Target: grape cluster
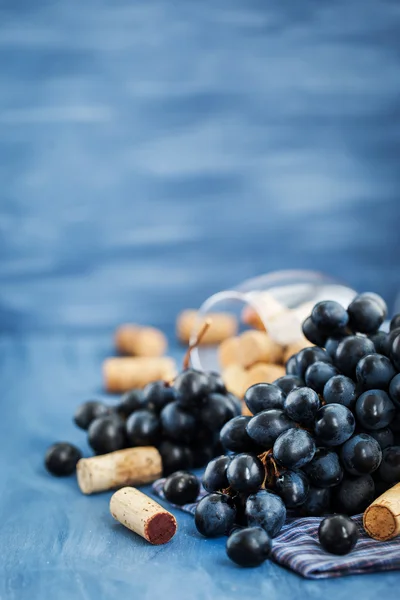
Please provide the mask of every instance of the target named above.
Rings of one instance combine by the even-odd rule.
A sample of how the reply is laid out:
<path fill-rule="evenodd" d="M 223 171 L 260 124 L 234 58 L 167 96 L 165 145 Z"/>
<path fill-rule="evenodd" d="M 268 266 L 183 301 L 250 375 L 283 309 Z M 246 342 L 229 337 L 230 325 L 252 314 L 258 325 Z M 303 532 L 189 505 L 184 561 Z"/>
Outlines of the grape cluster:
<path fill-rule="evenodd" d="M 241 412 L 241 402 L 227 391 L 219 375 L 213 372 L 205 373 L 189 368 L 182 371 L 171 385 L 158 381 L 148 384 L 144 390 L 133 390 L 123 395 L 118 404 L 110 407 L 99 401 L 89 401 L 82 404 L 77 410 L 74 417 L 75 424 L 87 431 L 88 443 L 96 454 L 103 454 L 129 447 L 144 446 L 156 446 L 162 457 L 164 475 L 168 475 L 178 470 L 204 466 L 210 459 L 223 451 L 219 439 L 219 432 L 222 426 Z M 45 460 L 48 470 L 54 474 L 70 474 L 74 469 L 79 456 L 70 449 L 69 454 L 77 457 L 73 466 L 69 455 L 69 469 L 64 469 L 58 464 L 67 456 L 65 444 L 61 447 L 57 444 L 49 451 L 52 455 Z"/>
<path fill-rule="evenodd" d="M 303 349 L 287 361 L 285 375 L 274 382 L 257 384 L 247 390 L 244 400 L 253 416 L 236 416 L 222 427 L 220 440 L 228 455 L 214 458 L 207 466 L 202 483 L 208 494 L 198 504 L 195 517 L 196 528 L 205 536 L 229 534 L 234 530 L 234 539 L 226 548 L 235 547 L 236 562 L 254 564 L 263 555 L 260 549 L 260 526 L 271 539 L 278 534 L 290 509 L 292 515 L 315 516 L 333 513 L 350 516 L 364 511 L 373 500 L 400 479 L 400 315 L 394 316 L 389 334 L 379 330 L 388 312 L 384 301 L 374 293 L 359 294 L 346 310 L 338 302 L 326 301 L 318 303 L 303 324 L 304 335 L 314 346 Z M 328 521 L 321 530 L 320 538 L 332 552 L 342 553 L 351 549 L 355 543 L 354 526 L 344 516 L 347 526 L 340 528 L 340 520 Z M 258 549 L 256 555 L 246 556 L 245 547 Z M 347 528 L 347 540 L 336 538 Z M 240 536 L 235 529 L 240 526 L 246 528 Z M 237 552 L 238 543 L 244 553 Z M 337 543 L 328 540 L 333 535 Z M 254 535 L 253 545 L 248 541 Z"/>

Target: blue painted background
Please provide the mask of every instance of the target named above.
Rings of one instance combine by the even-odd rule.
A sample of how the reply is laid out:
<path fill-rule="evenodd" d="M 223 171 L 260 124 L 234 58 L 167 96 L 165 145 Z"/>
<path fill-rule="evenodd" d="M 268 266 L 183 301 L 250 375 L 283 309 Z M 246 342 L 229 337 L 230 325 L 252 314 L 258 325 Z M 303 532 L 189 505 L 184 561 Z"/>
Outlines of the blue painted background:
<path fill-rule="evenodd" d="M 110 331 L 124 319 L 154 323 L 172 334 L 175 315 L 182 307 L 199 305 L 209 294 L 271 269 L 315 268 L 344 279 L 359 290 L 372 289 L 384 294 L 392 308 L 400 286 L 400 166 L 400 4 L 395 0 L 273 2 L 265 0 L 67 0 L 0 0 L 0 362 L 2 419 L 0 423 L 0 512 L 0 600 L 35 598 L 112 598 L 129 593 L 141 598 L 230 598 L 234 597 L 299 598 L 332 595 L 394 598 L 400 575 L 392 574 L 321 583 L 305 582 L 273 565 L 246 573 L 226 563 L 221 541 L 199 541 L 189 516 L 179 515 L 180 533 L 167 548 L 150 548 L 110 522 L 106 494 L 91 499 L 80 497 L 73 479 L 65 483 L 48 477 L 41 466 L 43 451 L 54 439 L 67 438 L 82 444 L 82 435 L 71 426 L 70 415 L 81 399 L 99 392 L 101 359 L 111 352 Z"/>

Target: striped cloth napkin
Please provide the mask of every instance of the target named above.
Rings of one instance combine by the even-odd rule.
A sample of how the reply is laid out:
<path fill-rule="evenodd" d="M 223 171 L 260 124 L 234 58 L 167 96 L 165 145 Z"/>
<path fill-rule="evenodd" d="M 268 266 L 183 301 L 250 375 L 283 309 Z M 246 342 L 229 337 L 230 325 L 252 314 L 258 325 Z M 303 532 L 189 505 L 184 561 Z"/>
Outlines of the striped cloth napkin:
<path fill-rule="evenodd" d="M 379 542 L 372 539 L 365 533 L 362 524 L 362 515 L 358 515 L 352 518 L 358 526 L 359 532 L 359 541 L 352 552 L 344 556 L 338 556 L 330 554 L 323 550 L 318 540 L 318 528 L 321 521 L 320 517 L 289 518 L 279 534 L 273 541 L 272 558 L 276 562 L 307 578 L 318 579 L 338 577 L 346 575 L 367 573 L 400 569 L 400 537 L 388 542 Z M 163 486 L 165 479 L 160 479 L 153 483 L 153 490 L 156 495 L 164 499 Z M 175 507 L 193 515 L 196 508 L 196 503 Z M 197 500 L 197 502 L 207 493 L 202 488 Z"/>

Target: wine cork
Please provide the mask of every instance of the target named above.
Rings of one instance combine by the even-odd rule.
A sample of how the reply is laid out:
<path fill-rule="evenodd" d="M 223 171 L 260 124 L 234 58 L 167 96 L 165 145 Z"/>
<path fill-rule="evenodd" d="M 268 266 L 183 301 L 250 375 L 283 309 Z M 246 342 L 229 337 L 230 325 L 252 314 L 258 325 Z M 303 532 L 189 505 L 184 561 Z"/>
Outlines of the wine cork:
<path fill-rule="evenodd" d="M 107 391 L 113 393 L 122 393 L 130 390 L 134 388 L 142 388 L 148 383 L 159 380 L 170 381 L 176 376 L 176 366 L 174 360 L 169 357 L 114 357 L 106 359 L 103 363 L 103 375 L 104 385 Z"/>
<path fill-rule="evenodd" d="M 400 482 L 376 499 L 366 510 L 363 517 L 363 525 L 368 535 L 373 538 L 380 541 L 386 541 L 400 535 Z"/>
<path fill-rule="evenodd" d="M 280 365 L 258 363 L 251 367 L 246 373 L 246 389 L 258 383 L 271 383 L 277 379 L 285 374 L 285 368 Z"/>
<path fill-rule="evenodd" d="M 222 368 L 224 368 L 232 364 L 240 364 L 240 342 L 238 337 L 230 337 L 223 341 L 220 345 L 218 349 L 218 354 L 219 362 Z"/>
<path fill-rule="evenodd" d="M 158 329 L 151 327 L 143 327 L 132 324 L 123 324 L 115 331 L 115 344 L 118 351 L 122 354 L 135 356 L 154 357 L 162 356 L 165 352 L 167 348 L 167 340 L 165 335 Z"/>
<path fill-rule="evenodd" d="M 77 478 L 80 489 L 84 494 L 90 494 L 128 485 L 142 485 L 153 482 L 162 475 L 162 461 L 161 456 L 156 448 L 143 446 L 116 451 L 108 454 L 80 459 L 77 464 Z"/>
<path fill-rule="evenodd" d="M 232 364 L 226 367 L 222 372 L 222 378 L 226 388 L 229 392 L 233 393 L 236 397 L 242 398 L 247 388 L 246 379 L 246 371 L 239 365 Z"/>
<path fill-rule="evenodd" d="M 135 488 L 129 487 L 124 487 L 113 494 L 110 501 L 110 511 L 113 517 L 124 526 L 136 533 L 154 545 L 158 545 L 166 543 L 175 535 L 177 528 L 177 523 L 175 517 L 152 499 Z"/>
<path fill-rule="evenodd" d="M 269 335 L 263 332 L 253 330 L 244 332 L 239 338 L 239 356 L 241 365 L 245 368 L 247 368 L 258 362 L 271 363 L 277 363 L 281 362 L 283 355 L 283 348 L 269 337 Z"/>
<path fill-rule="evenodd" d="M 286 364 L 286 363 L 292 355 L 297 354 L 301 350 L 305 348 L 313 346 L 314 345 L 303 336 L 302 338 L 297 341 L 292 343 L 285 347 L 283 354 L 283 363 Z"/>
<path fill-rule="evenodd" d="M 200 341 L 198 345 L 211 345 L 218 344 L 224 340 L 236 335 L 238 328 L 238 323 L 235 316 L 227 312 L 211 313 L 207 314 L 207 317 L 200 319 L 196 310 L 184 310 L 178 317 L 176 326 L 177 336 L 180 341 L 185 344 L 189 343 L 193 336 L 200 331 L 206 320 L 211 320 L 211 324 Z"/>

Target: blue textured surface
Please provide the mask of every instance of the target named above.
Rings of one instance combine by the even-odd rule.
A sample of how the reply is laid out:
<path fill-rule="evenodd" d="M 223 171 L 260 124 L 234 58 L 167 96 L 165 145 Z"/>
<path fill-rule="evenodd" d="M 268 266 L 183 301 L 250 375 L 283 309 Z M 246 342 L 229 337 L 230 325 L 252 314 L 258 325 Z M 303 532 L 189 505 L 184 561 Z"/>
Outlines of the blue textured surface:
<path fill-rule="evenodd" d="M 394 598 L 400 579 L 396 573 L 317 583 L 304 581 L 272 564 L 248 572 L 229 565 L 223 551 L 224 540 L 199 540 L 189 516 L 178 514 L 180 532 L 169 546 L 154 549 L 114 524 L 108 513 L 108 494 L 90 498 L 81 497 L 73 480 L 61 481 L 48 477 L 41 466 L 44 449 L 56 439 L 83 440 L 71 423 L 71 413 L 80 400 L 99 392 L 101 359 L 111 352 L 111 327 L 126 319 L 154 323 L 172 334 L 174 316 L 182 307 L 199 305 L 210 293 L 237 283 L 248 277 L 281 268 L 314 268 L 340 277 L 358 289 L 373 289 L 385 295 L 392 307 L 400 285 L 399 255 L 400 51 L 400 7 L 397 1 L 369 0 L 322 3 L 316 0 L 282 3 L 253 0 L 132 0 L 98 1 L 0 0 L 0 372 L 2 384 L 1 468 L 0 598 L 6 600 L 40 598 L 112 598 L 133 594 L 139 598 L 270 598 L 334 597 Z"/>

